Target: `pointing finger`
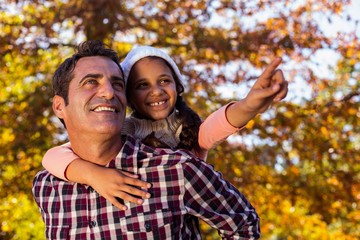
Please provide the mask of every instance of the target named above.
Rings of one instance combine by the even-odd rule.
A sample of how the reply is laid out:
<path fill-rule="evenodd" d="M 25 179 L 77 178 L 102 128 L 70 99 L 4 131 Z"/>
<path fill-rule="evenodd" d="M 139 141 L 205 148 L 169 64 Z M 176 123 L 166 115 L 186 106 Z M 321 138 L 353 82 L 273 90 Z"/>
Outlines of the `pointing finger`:
<path fill-rule="evenodd" d="M 282 61 L 282 59 L 278 57 L 274 59 L 267 67 L 261 75 L 260 78 L 271 78 L 273 74 L 273 73 L 280 64 Z"/>

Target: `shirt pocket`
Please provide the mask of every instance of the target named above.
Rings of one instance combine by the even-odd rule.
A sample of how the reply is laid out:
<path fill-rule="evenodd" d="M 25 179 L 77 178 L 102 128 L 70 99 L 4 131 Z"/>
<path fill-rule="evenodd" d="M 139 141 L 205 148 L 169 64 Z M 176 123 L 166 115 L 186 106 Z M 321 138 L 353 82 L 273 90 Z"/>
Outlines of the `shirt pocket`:
<path fill-rule="evenodd" d="M 147 233 L 152 232 L 153 236 L 161 235 L 163 232 L 168 234 L 172 232 L 173 228 L 173 214 L 171 210 L 167 209 L 161 209 L 159 210 L 133 214 L 129 216 L 122 217 L 119 221 L 120 221 L 121 229 L 123 234 L 132 234 Z"/>
<path fill-rule="evenodd" d="M 69 239 L 69 235 L 70 227 L 71 226 L 65 225 L 57 226 L 47 226 L 46 231 L 46 238 L 49 239 Z"/>

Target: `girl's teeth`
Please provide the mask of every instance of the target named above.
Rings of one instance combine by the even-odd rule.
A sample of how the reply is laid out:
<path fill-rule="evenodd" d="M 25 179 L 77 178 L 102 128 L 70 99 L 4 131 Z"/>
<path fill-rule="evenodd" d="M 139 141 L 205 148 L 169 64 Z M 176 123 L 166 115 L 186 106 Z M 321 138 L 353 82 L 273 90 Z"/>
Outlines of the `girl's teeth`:
<path fill-rule="evenodd" d="M 157 106 L 162 104 L 166 102 L 164 101 L 159 102 L 151 103 L 151 106 Z"/>

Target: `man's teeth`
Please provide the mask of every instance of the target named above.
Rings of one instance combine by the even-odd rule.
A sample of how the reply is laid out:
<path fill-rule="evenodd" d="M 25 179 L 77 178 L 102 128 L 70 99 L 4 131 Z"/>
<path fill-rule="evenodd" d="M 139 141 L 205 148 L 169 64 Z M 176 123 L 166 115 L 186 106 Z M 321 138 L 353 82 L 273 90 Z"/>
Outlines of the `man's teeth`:
<path fill-rule="evenodd" d="M 165 101 L 160 101 L 162 102 L 156 102 L 149 104 L 152 106 L 157 106 L 165 103 Z"/>
<path fill-rule="evenodd" d="M 106 107 L 98 107 L 94 109 L 95 112 L 106 111 L 115 112 L 115 109 L 114 108 Z"/>

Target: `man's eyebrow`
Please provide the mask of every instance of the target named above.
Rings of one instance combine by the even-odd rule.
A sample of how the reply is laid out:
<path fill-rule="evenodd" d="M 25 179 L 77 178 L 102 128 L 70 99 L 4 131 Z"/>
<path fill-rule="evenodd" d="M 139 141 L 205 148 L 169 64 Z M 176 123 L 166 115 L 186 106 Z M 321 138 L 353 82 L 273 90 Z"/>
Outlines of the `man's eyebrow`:
<path fill-rule="evenodd" d="M 121 81 L 125 82 L 124 78 L 119 76 L 113 76 L 111 77 L 112 81 Z"/>
<path fill-rule="evenodd" d="M 86 75 L 79 81 L 79 85 L 80 84 L 88 78 L 93 78 L 98 79 L 102 77 L 104 75 L 100 74 L 93 74 L 91 73 Z"/>

